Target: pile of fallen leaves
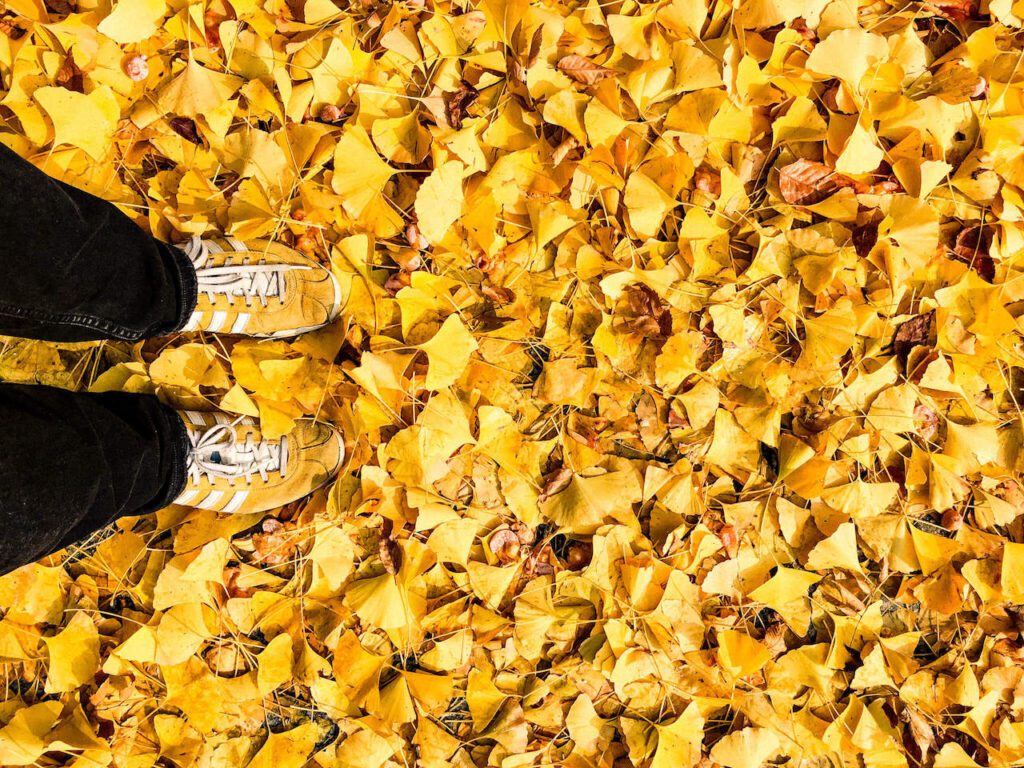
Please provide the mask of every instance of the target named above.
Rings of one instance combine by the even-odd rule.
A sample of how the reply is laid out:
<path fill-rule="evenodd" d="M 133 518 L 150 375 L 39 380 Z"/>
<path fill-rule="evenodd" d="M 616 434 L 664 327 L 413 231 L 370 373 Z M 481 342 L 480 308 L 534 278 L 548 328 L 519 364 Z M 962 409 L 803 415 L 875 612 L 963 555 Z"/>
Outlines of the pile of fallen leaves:
<path fill-rule="evenodd" d="M 312 414 L 344 428 L 350 460 L 335 486 L 270 515 L 227 516 L 177 507 L 121 523 L 117 534 L 0 578 L 0 765 L 336 767 L 532 766 L 677 768 L 850 765 L 865 768 L 1012 766 L 1024 763 L 1024 425 L 1019 404 L 1024 396 L 1024 4 L 1007 0 L 762 0 L 458 1 L 211 0 L 7 0 L 0 18 L 0 139 L 49 173 L 113 201 L 159 238 L 179 242 L 196 233 L 276 238 L 330 264 L 346 290 L 344 316 L 331 328 L 288 343 L 190 335 L 139 344 L 58 346 L 9 340 L 0 351 L 0 375 L 66 387 L 155 393 L 173 405 L 258 415 L 271 435 Z"/>

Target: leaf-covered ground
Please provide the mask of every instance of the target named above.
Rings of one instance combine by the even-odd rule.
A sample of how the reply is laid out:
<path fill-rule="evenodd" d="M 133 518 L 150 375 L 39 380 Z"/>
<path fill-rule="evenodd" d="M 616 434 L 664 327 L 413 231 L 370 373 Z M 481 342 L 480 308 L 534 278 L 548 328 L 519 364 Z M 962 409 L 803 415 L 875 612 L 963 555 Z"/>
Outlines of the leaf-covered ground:
<path fill-rule="evenodd" d="M 259 415 L 272 433 L 311 413 L 345 429 L 350 460 L 335 487 L 267 516 L 224 517 L 178 507 L 122 523 L 117 532 L 0 579 L 0 765 L 272 767 L 531 766 L 674 768 L 847 765 L 868 768 L 1010 766 L 1024 763 L 1024 498 L 1021 483 L 1024 381 L 1024 6 L 1021 2 L 797 0 L 608 2 L 241 0 L 188 4 L 182 0 L 7 0 L 0 21 L 0 139 L 50 173 L 114 201 L 159 238 L 179 242 L 196 233 L 277 238 L 330 263 L 347 291 L 344 316 L 330 329 L 287 344 L 190 335 L 128 347 L 7 342 L 0 352 L 2 378 L 97 390 L 154 392 L 173 404 Z"/>

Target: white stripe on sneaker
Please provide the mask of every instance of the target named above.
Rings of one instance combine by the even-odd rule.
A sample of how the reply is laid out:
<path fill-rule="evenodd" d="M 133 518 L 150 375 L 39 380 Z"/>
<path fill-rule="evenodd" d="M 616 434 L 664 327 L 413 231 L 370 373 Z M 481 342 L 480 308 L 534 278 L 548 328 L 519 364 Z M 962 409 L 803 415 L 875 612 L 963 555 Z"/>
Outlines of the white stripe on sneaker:
<path fill-rule="evenodd" d="M 201 505 L 204 509 L 215 510 L 219 509 L 219 504 L 224 496 L 226 494 L 222 491 L 213 491 L 203 501 Z"/>
<path fill-rule="evenodd" d="M 181 330 L 185 332 L 198 330 L 199 329 L 203 314 L 201 311 L 194 311 L 191 316 L 190 320 L 186 324 Z"/>
<path fill-rule="evenodd" d="M 195 488 L 184 492 L 173 502 L 176 504 L 184 506 L 189 506 L 198 492 Z"/>
<path fill-rule="evenodd" d="M 227 311 L 215 311 L 213 315 L 212 319 L 206 330 L 211 333 L 220 331 L 221 328 L 227 319 Z"/>
<path fill-rule="evenodd" d="M 202 412 L 194 410 L 189 410 L 185 412 L 190 422 L 196 426 L 209 426 L 211 414 L 207 412 Z"/>
<path fill-rule="evenodd" d="M 245 252 L 249 249 L 239 240 L 235 238 L 229 237 L 225 239 L 236 251 L 241 252 Z"/>
<path fill-rule="evenodd" d="M 249 313 L 239 313 L 231 329 L 231 333 L 237 334 L 243 332 L 247 324 L 250 317 Z"/>
<path fill-rule="evenodd" d="M 249 492 L 246 491 L 235 492 L 233 499 L 221 510 L 225 513 L 233 513 L 237 511 L 244 502 Z"/>

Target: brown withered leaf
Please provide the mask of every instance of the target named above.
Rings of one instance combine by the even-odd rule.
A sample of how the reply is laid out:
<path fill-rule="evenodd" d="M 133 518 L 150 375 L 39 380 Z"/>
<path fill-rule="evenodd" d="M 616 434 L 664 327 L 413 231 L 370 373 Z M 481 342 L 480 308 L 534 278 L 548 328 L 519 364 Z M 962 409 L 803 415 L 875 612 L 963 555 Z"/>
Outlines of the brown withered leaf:
<path fill-rule="evenodd" d="M 735 558 L 739 550 L 739 543 L 735 527 L 731 524 L 726 523 L 721 526 L 717 532 L 717 534 L 722 543 L 723 547 L 729 558 Z"/>
<path fill-rule="evenodd" d="M 497 286 L 484 282 L 481 286 L 481 293 L 486 297 L 496 304 L 500 305 L 509 304 L 515 301 L 515 293 L 509 288 L 502 286 Z"/>
<path fill-rule="evenodd" d="M 694 182 L 695 188 L 704 192 L 714 198 L 718 198 L 721 194 L 722 189 L 721 182 L 721 175 L 716 171 L 705 166 L 702 166 L 696 169 L 694 176 Z"/>
<path fill-rule="evenodd" d="M 479 92 L 468 83 L 462 82 L 458 90 L 444 96 L 446 117 L 450 125 L 457 129 L 461 129 L 463 121 L 467 115 L 468 111 L 479 97 Z"/>
<path fill-rule="evenodd" d="M 65 58 L 55 77 L 55 83 L 60 86 L 69 90 L 81 93 L 84 92 L 84 84 L 83 73 L 76 63 L 73 56 L 69 55 Z"/>
<path fill-rule="evenodd" d="M 604 79 L 616 75 L 616 71 L 597 64 L 586 57 L 576 54 L 571 54 L 561 58 L 556 65 L 558 70 L 577 82 L 587 85 L 594 85 Z"/>
<path fill-rule="evenodd" d="M 225 640 L 212 645 L 203 653 L 203 658 L 207 665 L 214 674 L 221 677 L 236 677 L 250 671 L 246 655 L 238 643 Z"/>
<path fill-rule="evenodd" d="M 401 559 L 402 553 L 401 549 L 397 543 L 392 537 L 393 531 L 393 522 L 388 518 L 384 518 L 378 549 L 379 557 L 387 572 L 392 575 L 397 574 L 401 566 Z"/>
<path fill-rule="evenodd" d="M 964 228 L 958 233 L 953 250 L 953 254 L 956 259 L 969 265 L 975 272 L 989 283 L 993 282 L 995 275 L 995 263 L 989 254 L 992 238 L 992 229 L 989 225 L 975 224 Z"/>
<path fill-rule="evenodd" d="M 979 9 L 979 4 L 974 0 L 934 0 L 923 3 L 921 10 L 956 22 L 962 22 L 977 16 Z"/>
<path fill-rule="evenodd" d="M 581 570 L 591 563 L 593 555 L 593 546 L 589 542 L 577 541 L 572 541 L 567 548 L 565 562 L 567 567 L 571 570 Z"/>
<path fill-rule="evenodd" d="M 15 22 L 16 17 L 10 16 L 6 16 L 0 19 L 0 31 L 13 40 L 18 40 L 26 34 L 26 30 Z"/>
<path fill-rule="evenodd" d="M 894 335 L 894 348 L 898 357 L 905 361 L 911 350 L 916 347 L 928 344 L 934 328 L 934 311 L 917 316 L 901 324 Z"/>
<path fill-rule="evenodd" d="M 276 518 L 271 517 L 264 520 L 261 525 L 261 531 L 253 535 L 252 542 L 256 562 L 271 566 L 284 564 L 291 560 L 303 540 L 303 534 L 297 527 L 294 521 L 282 521 Z"/>
<path fill-rule="evenodd" d="M 855 228 L 852 233 L 851 238 L 858 256 L 866 258 L 874 247 L 878 240 L 878 222 L 869 222 Z"/>
<path fill-rule="evenodd" d="M 75 11 L 75 5 L 67 0 L 45 0 L 45 8 L 52 13 L 60 16 L 64 16 Z"/>
<path fill-rule="evenodd" d="M 488 541 L 488 547 L 503 565 L 519 561 L 522 544 L 519 536 L 508 527 L 495 530 L 491 535 Z"/>
<path fill-rule="evenodd" d="M 668 307 L 654 290 L 643 284 L 627 286 L 623 293 L 621 312 L 617 312 L 615 324 L 627 331 L 651 338 L 664 338 L 672 335 L 672 316 Z"/>
<path fill-rule="evenodd" d="M 552 153 L 552 164 L 557 167 L 565 160 L 567 156 L 580 146 L 578 140 L 571 136 L 559 144 Z"/>
<path fill-rule="evenodd" d="M 573 473 L 571 469 L 567 467 L 562 467 L 543 476 L 544 484 L 538 498 L 538 502 L 543 502 L 566 488 L 573 477 Z"/>
<path fill-rule="evenodd" d="M 780 171 L 779 177 L 780 191 L 784 200 L 788 203 L 796 205 L 811 205 L 821 202 L 837 192 L 841 187 L 849 185 L 849 180 L 822 163 L 802 158 L 783 167 Z"/>
<path fill-rule="evenodd" d="M 202 143 L 195 121 L 190 118 L 177 116 L 168 120 L 168 123 L 173 131 L 186 140 L 198 145 Z"/>

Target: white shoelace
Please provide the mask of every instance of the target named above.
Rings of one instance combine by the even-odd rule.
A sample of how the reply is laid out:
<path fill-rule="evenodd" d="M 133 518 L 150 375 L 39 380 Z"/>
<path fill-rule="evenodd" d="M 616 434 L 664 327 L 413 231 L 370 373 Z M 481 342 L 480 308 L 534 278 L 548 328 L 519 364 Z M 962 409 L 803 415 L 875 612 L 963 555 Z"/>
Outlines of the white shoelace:
<path fill-rule="evenodd" d="M 265 482 L 270 472 L 279 472 L 282 477 L 286 476 L 288 455 L 288 441 L 286 436 L 274 441 L 263 440 L 257 441 L 249 433 L 241 443 L 235 428 L 241 418 L 232 423 L 217 425 L 203 432 L 189 428 L 189 438 L 192 443 L 187 469 L 190 479 L 197 484 L 204 473 L 211 483 L 218 479 L 228 479 L 233 486 L 235 479 L 244 478 L 246 483 L 251 483 L 254 474 L 258 474 Z"/>
<path fill-rule="evenodd" d="M 286 264 L 244 263 L 233 263 L 232 257 L 228 256 L 225 264 L 221 266 L 207 266 L 212 248 L 219 250 L 215 245 L 195 235 L 183 249 L 196 268 L 198 288 L 198 293 L 205 293 L 212 302 L 217 294 L 225 295 L 233 305 L 235 298 L 242 298 L 247 306 L 256 298 L 265 308 L 268 304 L 268 299 L 275 298 L 284 303 L 285 298 L 285 274 L 291 270 L 309 270 L 308 266 Z"/>

